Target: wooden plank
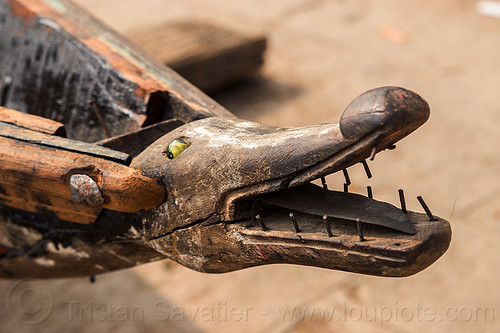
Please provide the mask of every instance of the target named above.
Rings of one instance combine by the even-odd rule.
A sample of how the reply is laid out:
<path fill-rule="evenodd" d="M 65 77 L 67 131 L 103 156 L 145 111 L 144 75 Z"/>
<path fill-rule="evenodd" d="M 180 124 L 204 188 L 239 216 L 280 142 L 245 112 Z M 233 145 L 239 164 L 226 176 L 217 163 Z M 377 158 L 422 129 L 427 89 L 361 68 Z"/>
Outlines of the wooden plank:
<path fill-rule="evenodd" d="M 12 0 L 0 2 L 0 50 L 4 50 L 0 59 L 0 105 L 10 108 L 52 119 L 64 123 L 69 138 L 92 142 L 139 129 L 145 121 L 148 125 L 152 123 L 149 119 L 151 114 L 158 121 L 174 118 L 186 121 L 212 116 L 234 116 L 195 88 L 172 70 L 154 60 L 142 50 L 107 28 L 67 0 Z M 164 103 L 148 103 L 152 95 L 161 92 L 165 97 Z"/>
<path fill-rule="evenodd" d="M 74 152 L 105 159 L 126 165 L 130 164 L 130 157 L 128 154 L 92 144 L 74 140 L 59 137 L 22 128 L 11 124 L 0 122 L 0 137 L 10 138 L 22 141 L 54 148 L 64 151 Z"/>
<path fill-rule="evenodd" d="M 266 38 L 260 35 L 254 36 L 246 36 L 222 27 L 200 22 L 178 22 L 165 24 L 141 31 L 131 33 L 128 37 L 134 42 L 155 58 L 173 69 L 199 88 L 205 91 L 213 91 L 227 84 L 244 77 L 256 74 L 264 62 L 264 52 L 266 48 Z"/>
<path fill-rule="evenodd" d="M 164 199 L 164 189 L 153 179 L 143 176 L 140 171 L 102 158 L 81 154 L 77 152 L 63 150 L 52 147 L 0 136 L 0 203 L 10 207 L 16 208 L 41 215 L 51 215 L 66 221 L 81 223 L 90 223 L 94 221 L 102 208 L 125 212 L 135 212 L 145 209 L 150 209 L 159 205 Z M 74 200 L 71 192 L 69 183 L 72 175 L 81 174 L 89 176 L 98 186 L 105 201 L 102 205 L 92 207 Z"/>
<path fill-rule="evenodd" d="M 2 190 L 0 193 L 0 203 L 6 206 L 37 214 L 40 216 L 50 219 L 55 217 L 60 220 L 65 221 L 83 224 L 93 223 L 97 218 L 103 207 L 89 207 L 70 199 L 65 198 L 33 189 L 29 191 L 23 191 L 11 184 L 0 183 Z"/>
<path fill-rule="evenodd" d="M 28 114 L 18 111 L 5 108 L 0 106 L 0 122 L 11 124 L 20 127 L 47 134 L 54 135 L 62 137 L 66 137 L 66 132 L 63 124 L 46 118 L 34 115 Z"/>

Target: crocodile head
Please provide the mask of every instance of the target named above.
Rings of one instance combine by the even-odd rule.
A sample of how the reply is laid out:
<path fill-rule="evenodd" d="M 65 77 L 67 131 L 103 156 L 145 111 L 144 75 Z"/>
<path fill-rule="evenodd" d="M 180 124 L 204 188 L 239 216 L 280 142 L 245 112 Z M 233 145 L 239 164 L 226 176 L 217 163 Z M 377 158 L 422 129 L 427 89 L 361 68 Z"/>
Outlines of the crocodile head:
<path fill-rule="evenodd" d="M 389 204 L 356 194 L 332 191 L 309 183 L 363 161 L 378 152 L 388 148 L 423 124 L 429 117 L 429 105 L 416 93 L 397 87 L 383 87 L 366 92 L 354 100 L 342 114 L 340 122 L 300 128 L 283 128 L 230 118 L 213 117 L 192 122 L 178 128 L 159 139 L 133 160 L 132 166 L 159 180 L 166 187 L 167 199 L 156 211 L 163 211 L 162 232 L 152 240 L 154 247 L 171 258 L 193 269 L 208 272 L 222 272 L 269 263 L 291 263 L 323 267 L 384 276 L 405 276 L 413 274 L 428 266 L 446 251 L 451 235 L 449 224 L 441 219 L 430 220 L 427 215 L 404 211 Z"/>

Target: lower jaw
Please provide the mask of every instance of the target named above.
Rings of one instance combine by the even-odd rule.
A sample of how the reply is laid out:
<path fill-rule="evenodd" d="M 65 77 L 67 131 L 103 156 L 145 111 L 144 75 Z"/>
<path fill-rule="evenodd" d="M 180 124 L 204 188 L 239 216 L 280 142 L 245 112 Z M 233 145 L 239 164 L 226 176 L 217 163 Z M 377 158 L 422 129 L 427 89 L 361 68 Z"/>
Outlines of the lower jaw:
<path fill-rule="evenodd" d="M 451 238 L 451 230 L 448 222 L 439 218 L 431 222 L 426 214 L 407 212 L 408 216 L 416 231 L 414 235 L 405 234 L 377 226 L 370 226 L 363 229 L 363 239 L 360 238 L 355 224 L 345 222 L 331 223 L 331 238 L 324 229 L 321 217 L 305 215 L 297 215 L 301 232 L 295 231 L 288 215 L 277 213 L 266 216 L 266 225 L 269 230 L 262 230 L 260 226 L 251 220 L 235 222 L 231 224 L 221 223 L 205 226 L 200 230 L 196 228 L 189 228 L 173 233 L 168 239 L 158 240 L 166 244 L 175 244 L 175 250 L 165 254 L 183 265 L 202 272 L 219 273 L 232 271 L 254 266 L 280 263 L 313 266 L 378 276 L 391 277 L 403 277 L 412 275 L 426 268 L 438 259 L 448 248 Z M 206 238 L 200 238 L 201 234 L 211 235 Z"/>

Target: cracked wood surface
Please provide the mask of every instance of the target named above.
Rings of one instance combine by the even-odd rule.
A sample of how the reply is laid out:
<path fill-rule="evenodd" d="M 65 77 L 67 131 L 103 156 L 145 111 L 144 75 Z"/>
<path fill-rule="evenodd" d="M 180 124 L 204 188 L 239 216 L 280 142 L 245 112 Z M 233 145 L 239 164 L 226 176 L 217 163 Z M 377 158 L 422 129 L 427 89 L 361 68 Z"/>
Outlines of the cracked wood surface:
<path fill-rule="evenodd" d="M 102 147 L 53 135 L 62 131 L 64 125 L 50 120 L 43 120 L 39 117 L 1 108 L 0 113 L 0 204 L 49 217 L 53 216 L 65 221 L 87 224 L 95 221 L 102 208 L 126 212 L 134 212 L 155 207 L 163 201 L 165 196 L 164 189 L 153 179 L 143 176 L 139 171 L 126 166 L 130 159 L 127 154 Z M 75 200 L 70 190 L 70 179 L 72 175 L 86 175 L 95 181 L 104 199 L 104 203 L 93 207 Z"/>

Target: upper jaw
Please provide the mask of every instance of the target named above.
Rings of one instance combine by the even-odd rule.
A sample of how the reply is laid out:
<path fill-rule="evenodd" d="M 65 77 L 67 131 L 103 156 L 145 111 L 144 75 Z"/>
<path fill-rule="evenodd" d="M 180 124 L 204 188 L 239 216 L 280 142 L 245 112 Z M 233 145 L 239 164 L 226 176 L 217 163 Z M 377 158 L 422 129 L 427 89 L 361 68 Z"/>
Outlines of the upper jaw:
<path fill-rule="evenodd" d="M 248 196 L 275 191 L 280 189 L 298 186 L 332 173 L 337 172 L 362 161 L 382 150 L 386 149 L 418 128 L 428 119 L 430 112 L 427 102 L 414 92 L 398 87 L 382 87 L 368 91 L 354 99 L 344 111 L 338 124 L 328 124 L 310 128 L 309 147 L 321 152 L 321 148 L 326 148 L 326 153 L 312 163 L 304 163 L 298 171 L 281 178 L 271 180 L 232 191 L 226 196 L 223 208 L 226 219 L 234 219 L 237 215 L 234 206 L 235 202 Z M 323 133 L 328 133 L 327 139 L 332 140 L 325 143 L 312 137 L 311 133 Z M 297 145 L 290 141 L 282 150 L 293 149 Z"/>
<path fill-rule="evenodd" d="M 341 170 L 364 160 L 378 152 L 389 147 L 415 130 L 429 119 L 430 111 L 427 102 L 414 92 L 398 87 L 382 87 L 370 90 L 359 96 L 351 102 L 342 114 L 339 124 L 339 129 L 344 139 L 353 142 L 350 146 L 309 168 L 298 175 L 290 182 L 290 186 L 295 186 L 334 172 Z"/>
<path fill-rule="evenodd" d="M 429 107 L 421 97 L 411 91 L 395 87 L 383 87 L 366 92 L 354 100 L 343 113 L 339 123 L 326 124 L 299 128 L 282 128 L 230 118 L 207 118 L 186 124 L 160 138 L 134 159 L 131 166 L 142 170 L 148 175 L 156 178 L 165 185 L 167 196 L 166 204 L 174 218 L 168 222 L 173 229 L 206 219 L 216 213 L 226 222 L 248 216 L 239 214 L 236 203 L 245 198 L 300 185 L 330 173 L 335 172 L 366 159 L 373 150 L 378 151 L 388 147 L 423 124 L 429 116 Z M 165 150 L 176 138 L 186 138 L 191 144 L 177 159 L 166 159 Z"/>

